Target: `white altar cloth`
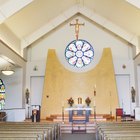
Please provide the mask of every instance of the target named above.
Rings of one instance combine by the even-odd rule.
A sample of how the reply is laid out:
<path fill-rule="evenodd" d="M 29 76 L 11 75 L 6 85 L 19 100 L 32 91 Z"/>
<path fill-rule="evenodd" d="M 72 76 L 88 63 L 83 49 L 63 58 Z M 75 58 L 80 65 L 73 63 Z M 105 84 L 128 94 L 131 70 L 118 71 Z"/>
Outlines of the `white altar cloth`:
<path fill-rule="evenodd" d="M 84 107 L 82 108 L 76 107 L 73 107 L 69 108 L 65 108 L 66 111 L 77 110 L 75 111 L 84 110 L 82 111 L 87 110 L 92 110 L 92 108 L 88 108 Z"/>

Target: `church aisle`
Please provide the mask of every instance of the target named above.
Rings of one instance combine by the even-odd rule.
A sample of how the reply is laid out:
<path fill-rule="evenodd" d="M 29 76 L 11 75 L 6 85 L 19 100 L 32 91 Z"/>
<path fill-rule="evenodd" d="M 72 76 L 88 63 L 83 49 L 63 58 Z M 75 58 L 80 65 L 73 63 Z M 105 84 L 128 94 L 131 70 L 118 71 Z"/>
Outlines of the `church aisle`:
<path fill-rule="evenodd" d="M 61 140 L 96 140 L 95 134 L 62 134 Z"/>

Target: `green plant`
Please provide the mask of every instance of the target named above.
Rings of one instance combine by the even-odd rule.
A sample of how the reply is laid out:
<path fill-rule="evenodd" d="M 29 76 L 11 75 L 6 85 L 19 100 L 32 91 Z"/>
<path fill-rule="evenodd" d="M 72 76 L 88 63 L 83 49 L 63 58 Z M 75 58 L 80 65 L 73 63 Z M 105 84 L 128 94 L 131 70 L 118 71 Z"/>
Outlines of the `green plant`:
<path fill-rule="evenodd" d="M 89 106 L 91 102 L 91 100 L 88 96 L 85 100 L 85 103 Z"/>
<path fill-rule="evenodd" d="M 68 103 L 71 107 L 74 103 L 74 101 L 72 97 L 71 96 L 68 100 Z"/>

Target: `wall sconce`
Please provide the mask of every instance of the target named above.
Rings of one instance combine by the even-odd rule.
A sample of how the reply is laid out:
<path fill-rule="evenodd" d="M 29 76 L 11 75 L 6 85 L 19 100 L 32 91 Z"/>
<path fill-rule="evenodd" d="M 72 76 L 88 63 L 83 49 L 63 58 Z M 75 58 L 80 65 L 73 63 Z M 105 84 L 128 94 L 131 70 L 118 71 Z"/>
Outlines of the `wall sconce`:
<path fill-rule="evenodd" d="M 122 66 L 123 69 L 126 69 L 126 65 L 124 63 Z"/>
<path fill-rule="evenodd" d="M 35 65 L 33 69 L 34 71 L 38 71 L 38 67 Z"/>

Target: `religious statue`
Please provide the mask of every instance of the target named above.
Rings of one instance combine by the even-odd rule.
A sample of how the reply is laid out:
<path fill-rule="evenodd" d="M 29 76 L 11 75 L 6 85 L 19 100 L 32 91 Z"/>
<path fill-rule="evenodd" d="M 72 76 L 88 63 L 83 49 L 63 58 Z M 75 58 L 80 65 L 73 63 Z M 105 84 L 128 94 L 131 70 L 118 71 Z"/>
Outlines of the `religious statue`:
<path fill-rule="evenodd" d="M 27 88 L 25 93 L 26 103 L 27 104 L 29 104 L 29 93 L 30 95 L 28 88 Z"/>
<path fill-rule="evenodd" d="M 135 97 L 136 93 L 134 87 L 131 87 L 131 96 L 133 104 L 135 101 Z"/>

